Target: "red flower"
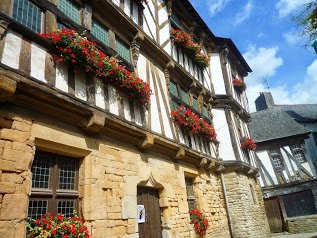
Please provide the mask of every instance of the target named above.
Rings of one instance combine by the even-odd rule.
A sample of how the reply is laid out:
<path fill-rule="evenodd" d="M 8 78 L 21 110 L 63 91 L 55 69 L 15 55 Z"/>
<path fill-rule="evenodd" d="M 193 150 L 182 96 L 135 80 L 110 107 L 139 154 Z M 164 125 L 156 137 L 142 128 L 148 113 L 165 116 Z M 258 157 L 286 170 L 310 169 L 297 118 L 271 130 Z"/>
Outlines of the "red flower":
<path fill-rule="evenodd" d="M 244 81 L 240 80 L 239 78 L 235 78 L 232 83 L 233 83 L 233 85 L 238 92 L 241 93 L 246 89 L 246 85 Z"/>

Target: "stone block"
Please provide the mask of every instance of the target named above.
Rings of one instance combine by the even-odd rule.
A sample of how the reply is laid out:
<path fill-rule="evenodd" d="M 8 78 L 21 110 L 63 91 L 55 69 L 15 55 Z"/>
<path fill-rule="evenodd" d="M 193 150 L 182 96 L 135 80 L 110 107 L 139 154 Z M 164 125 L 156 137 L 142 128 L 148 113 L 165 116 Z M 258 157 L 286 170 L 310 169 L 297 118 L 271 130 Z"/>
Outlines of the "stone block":
<path fill-rule="evenodd" d="M 107 216 L 108 219 L 115 220 L 120 220 L 122 216 L 121 213 L 108 213 Z"/>
<path fill-rule="evenodd" d="M 12 144 L 12 148 L 13 150 L 26 151 L 30 153 L 33 153 L 34 152 L 32 147 L 24 143 L 17 142 L 13 142 Z"/>
<path fill-rule="evenodd" d="M 12 125 L 12 129 L 13 129 L 24 132 L 30 132 L 31 130 L 31 124 L 18 121 L 14 121 Z"/>
<path fill-rule="evenodd" d="M 10 141 L 0 140 L 0 147 L 3 148 L 12 148 L 12 142 Z"/>
<path fill-rule="evenodd" d="M 0 182 L 0 193 L 3 194 L 11 194 L 15 193 L 16 187 L 15 183 L 11 182 Z"/>
<path fill-rule="evenodd" d="M 0 219 L 5 221 L 12 220 L 16 220 L 25 219 L 27 216 L 27 209 L 28 197 L 27 195 L 15 194 L 5 194 L 3 198 L 2 206 L 0 214 Z"/>
<path fill-rule="evenodd" d="M 24 221 L 17 223 L 15 226 L 15 237 L 13 238 L 17 238 L 26 237 L 26 231 L 25 227 L 26 227 L 25 221 Z"/>
<path fill-rule="evenodd" d="M 14 162 L 12 161 L 8 161 L 0 159 L 0 170 L 5 171 L 16 171 L 14 164 Z"/>
<path fill-rule="evenodd" d="M 119 226 L 117 227 L 113 227 L 111 230 L 111 235 L 115 236 L 119 237 L 117 236 L 121 237 L 126 234 L 126 228 L 123 226 Z"/>
<path fill-rule="evenodd" d="M 159 206 L 162 207 L 167 207 L 171 204 L 170 203 L 168 198 L 160 198 L 159 201 Z"/>
<path fill-rule="evenodd" d="M 122 218 L 125 219 L 130 219 L 137 218 L 137 197 L 135 196 L 126 196 L 122 198 Z"/>
<path fill-rule="evenodd" d="M 137 194 L 137 185 L 141 180 L 142 179 L 138 176 L 126 176 L 124 177 L 125 185 L 125 192 L 127 196 L 136 196 Z"/>
<path fill-rule="evenodd" d="M 30 168 L 31 162 L 33 159 L 33 154 L 29 152 L 16 150 L 10 149 L 4 149 L 2 157 L 4 160 L 13 161 L 14 163 L 15 169 L 20 170 L 27 170 Z"/>
<path fill-rule="evenodd" d="M 13 221 L 0 221 L 0 237 L 4 237 L 11 238 L 11 237 L 13 238 L 15 233 L 15 225 Z"/>
<path fill-rule="evenodd" d="M 0 138 L 6 140 L 20 142 L 26 142 L 26 140 L 30 138 L 30 133 L 26 132 L 16 131 L 18 130 L 6 129 L 2 129 L 0 132 Z"/>

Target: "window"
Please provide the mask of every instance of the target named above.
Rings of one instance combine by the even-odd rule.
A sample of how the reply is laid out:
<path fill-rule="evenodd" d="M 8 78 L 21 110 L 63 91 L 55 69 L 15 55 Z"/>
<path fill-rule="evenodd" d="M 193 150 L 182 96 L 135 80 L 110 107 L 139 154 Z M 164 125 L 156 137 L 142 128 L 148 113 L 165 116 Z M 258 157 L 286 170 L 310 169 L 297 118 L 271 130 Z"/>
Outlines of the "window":
<path fill-rule="evenodd" d="M 297 162 L 302 163 L 306 162 L 307 161 L 305 157 L 304 153 L 300 144 L 296 144 L 298 145 L 294 145 L 290 147 L 292 151 L 293 155 Z"/>
<path fill-rule="evenodd" d="M 191 210 L 195 208 L 196 208 L 196 203 L 194 193 L 193 183 L 193 179 L 191 178 L 185 178 L 186 190 L 187 194 L 187 198 L 189 210 Z"/>
<path fill-rule="evenodd" d="M 79 164 L 77 159 L 50 153 L 40 152 L 36 152 L 32 167 L 32 186 L 31 195 L 29 203 L 28 214 L 32 219 L 36 219 L 40 216 L 48 212 L 61 213 L 67 216 L 73 216 L 74 210 L 78 210 L 78 170 Z"/>
<path fill-rule="evenodd" d="M 130 50 L 128 46 L 119 39 L 116 39 L 116 50 L 119 55 L 127 61 L 130 62 Z"/>
<path fill-rule="evenodd" d="M 207 105 L 203 105 L 202 112 L 203 116 L 204 116 L 208 118 L 209 118 L 208 109 L 207 110 Z"/>
<path fill-rule="evenodd" d="M 124 3 L 124 12 L 137 24 L 139 24 L 140 20 L 139 17 L 140 19 L 139 9 L 141 5 L 140 6 L 140 1 L 130 0 L 125 0 Z"/>
<path fill-rule="evenodd" d="M 180 90 L 181 94 L 181 100 L 188 105 L 189 105 L 189 100 L 187 92 L 183 89 Z"/>
<path fill-rule="evenodd" d="M 68 0 L 59 0 L 58 3 L 58 9 L 62 10 L 60 11 L 62 12 L 72 20 L 78 24 L 80 24 L 80 7 L 72 1 Z"/>
<path fill-rule="evenodd" d="M 25 26 L 36 32 L 40 33 L 41 31 L 42 17 L 42 11 L 35 5 L 29 1 L 27 0 L 14 0 L 13 9 L 13 13 L 12 17 L 19 22 Z"/>
<path fill-rule="evenodd" d="M 199 107 L 198 101 L 196 97 L 193 97 L 193 99 L 192 104 L 194 105 L 192 105 L 194 109 L 198 112 L 200 112 Z"/>
<path fill-rule="evenodd" d="M 92 23 L 92 27 L 91 31 L 92 35 L 93 35 L 99 40 L 106 45 L 109 45 L 108 34 L 108 29 L 95 20 L 93 18 Z"/>
<path fill-rule="evenodd" d="M 282 161 L 281 161 L 279 156 L 272 156 L 272 160 L 275 167 L 277 168 L 281 168 L 282 166 Z"/>

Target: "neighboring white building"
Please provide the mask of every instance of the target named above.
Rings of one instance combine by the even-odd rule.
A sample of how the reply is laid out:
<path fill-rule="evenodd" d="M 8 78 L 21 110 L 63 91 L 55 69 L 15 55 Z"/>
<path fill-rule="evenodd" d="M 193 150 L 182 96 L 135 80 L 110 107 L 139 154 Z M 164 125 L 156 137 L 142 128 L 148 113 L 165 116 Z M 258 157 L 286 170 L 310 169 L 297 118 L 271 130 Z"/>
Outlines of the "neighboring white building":
<path fill-rule="evenodd" d="M 275 105 L 272 95 L 268 92 L 264 92 L 255 100 L 257 112 L 251 114 L 252 120 L 249 126 L 252 137 L 257 145 L 256 152 L 256 161 L 260 176 L 259 179 L 265 201 L 270 227 L 272 232 L 280 232 L 286 229 L 291 230 L 286 224 L 287 218 L 316 214 L 317 195 L 316 166 L 316 162 L 317 150 L 316 145 L 317 105 L 313 104 L 299 105 Z M 281 208 L 280 212 L 271 212 Z"/>

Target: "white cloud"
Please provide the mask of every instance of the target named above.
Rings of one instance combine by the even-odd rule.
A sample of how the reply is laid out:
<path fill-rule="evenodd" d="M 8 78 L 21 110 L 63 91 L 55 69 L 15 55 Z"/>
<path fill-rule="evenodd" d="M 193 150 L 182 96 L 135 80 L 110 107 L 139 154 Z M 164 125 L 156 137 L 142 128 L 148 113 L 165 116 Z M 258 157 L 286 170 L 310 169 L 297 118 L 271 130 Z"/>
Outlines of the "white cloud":
<path fill-rule="evenodd" d="M 235 17 L 235 23 L 236 25 L 241 24 L 241 23 L 249 18 L 251 14 L 251 12 L 253 8 L 253 2 L 250 0 L 249 0 L 240 12 L 237 13 Z"/>
<path fill-rule="evenodd" d="M 312 62 L 312 64 L 307 67 L 305 77 L 302 79 L 298 79 L 298 83 L 294 85 L 289 85 L 287 81 L 282 85 L 268 88 L 264 80 L 277 74 L 277 69 L 283 65 L 283 59 L 278 56 L 278 47 L 265 48 L 263 47 L 257 48 L 254 46 L 250 46 L 247 52 L 243 54 L 244 57 L 252 69 L 254 71 L 246 78 L 248 99 L 251 112 L 255 111 L 255 107 L 254 100 L 258 97 L 260 92 L 269 91 L 272 93 L 274 100 L 276 104 L 290 104 L 313 103 L 317 102 L 317 63 L 317 59 Z"/>
<path fill-rule="evenodd" d="M 283 33 L 283 37 L 287 42 L 290 45 L 297 45 L 301 42 L 303 41 L 303 37 L 300 36 L 299 33 L 294 30 L 290 30 L 290 31 Z"/>
<path fill-rule="evenodd" d="M 309 2 L 311 2 L 311 0 L 279 0 L 276 5 L 277 10 L 279 11 L 279 15 L 280 17 L 284 17 L 286 16 L 292 12 L 298 9 L 299 6 L 305 4 Z"/>
<path fill-rule="evenodd" d="M 283 59 L 277 56 L 278 51 L 278 47 L 265 48 L 263 47 L 257 48 L 253 45 L 250 45 L 247 51 L 243 55 L 253 71 L 246 79 L 247 87 L 247 93 L 249 102 L 250 110 L 255 112 L 255 108 L 254 101 L 258 96 L 260 92 L 267 91 L 264 81 L 267 78 L 274 76 L 276 73 L 278 68 L 283 65 Z"/>
<path fill-rule="evenodd" d="M 258 34 L 257 37 L 258 39 L 259 37 L 259 39 L 264 37 L 266 35 L 262 32 Z"/>
<path fill-rule="evenodd" d="M 207 5 L 208 3 L 209 10 L 211 17 L 222 11 L 228 4 L 231 0 L 207 0 Z"/>

